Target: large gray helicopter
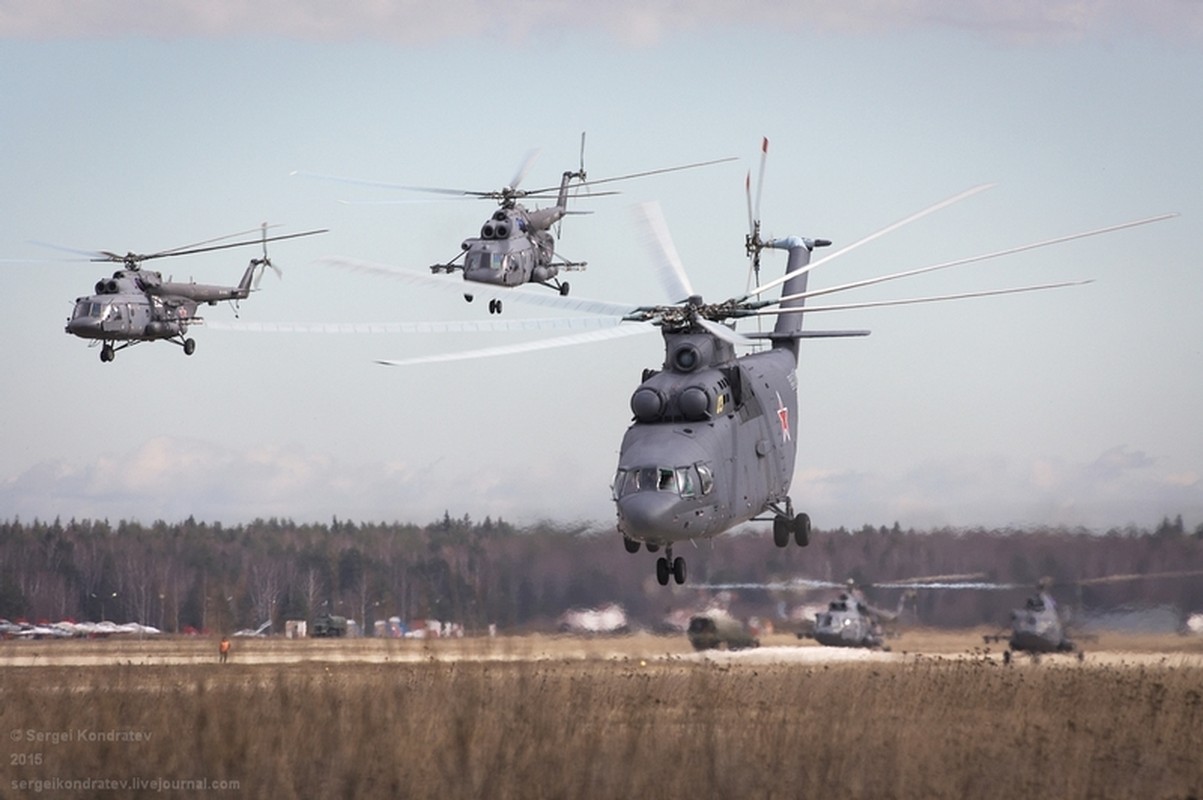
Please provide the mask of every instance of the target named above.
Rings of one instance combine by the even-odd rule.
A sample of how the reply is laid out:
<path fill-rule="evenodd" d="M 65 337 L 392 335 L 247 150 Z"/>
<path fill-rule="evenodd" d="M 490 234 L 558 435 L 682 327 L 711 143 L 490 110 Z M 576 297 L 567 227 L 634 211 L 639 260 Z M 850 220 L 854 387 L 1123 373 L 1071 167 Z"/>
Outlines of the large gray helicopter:
<path fill-rule="evenodd" d="M 78 298 L 65 330 L 71 335 L 101 343 L 100 360 L 111 363 L 118 351 L 143 342 L 161 340 L 180 345 L 187 356 L 195 352 L 195 340 L 186 336 L 189 326 L 203 322 L 196 314 L 198 306 L 226 301 L 235 303 L 248 297 L 267 267 L 279 272 L 267 255 L 266 243 L 324 233 L 320 230 L 268 237 L 265 223 L 259 239 L 215 244 L 224 240 L 248 235 L 251 230 L 199 243 L 148 254 L 127 253 L 123 256 L 106 250 L 90 254 L 92 262 L 113 262 L 123 264 L 110 278 L 103 278 L 96 283 L 93 295 Z M 159 272 L 142 269 L 142 262 L 154 259 L 194 254 L 258 244 L 263 248 L 262 258 L 252 258 L 237 286 L 227 286 L 165 281 Z"/>
<path fill-rule="evenodd" d="M 1170 218 L 1172 213 L 812 291 L 807 290 L 809 271 L 888 232 L 988 188 L 981 186 L 962 192 L 812 262 L 812 251 L 830 245 L 829 240 L 795 237 L 761 240 L 758 198 L 753 206 L 750 173 L 747 183 L 749 230 L 744 242 L 752 273 L 758 276 L 762 249 L 786 250 L 785 274 L 736 297 L 708 304 L 691 287 L 656 205 L 644 205 L 645 222 L 658 248 L 659 274 L 673 303 L 661 305 L 626 304 L 508 290 L 515 300 L 608 316 L 614 328 L 555 339 L 377 363 L 396 366 L 518 353 L 659 329 L 664 341 L 665 357 L 660 369 L 646 369 L 629 403 L 635 419 L 624 435 L 612 488 L 621 536 L 628 552 L 665 550 L 655 564 L 659 584 L 686 581 L 686 561 L 672 552 L 675 543 L 710 538 L 750 520 L 771 520 L 775 545 L 808 544 L 811 524 L 806 513 L 795 513 L 789 493 L 797 453 L 798 415 L 797 350 L 801 339 L 867 335 L 868 331 L 803 331 L 803 316 L 819 312 L 969 298 L 1065 287 L 1090 282 L 1072 281 L 929 297 L 820 306 L 806 305 L 810 298 L 966 264 Z M 411 270 L 347 259 L 327 259 L 334 266 L 389 275 L 415 284 L 441 283 Z M 741 334 L 732 329 L 736 320 L 763 316 L 778 317 L 772 332 Z M 737 357 L 735 347 L 767 344 L 768 348 Z M 780 287 L 780 297 L 768 301 L 760 296 Z M 761 151 L 761 174 L 767 150 L 767 140 Z"/>
<path fill-rule="evenodd" d="M 539 153 L 531 150 L 508 184 L 500 189 L 487 191 L 409 186 L 371 181 L 346 181 L 378 187 L 441 194 L 462 198 L 496 200 L 500 206 L 482 225 L 478 236 L 465 239 L 461 245 L 461 253 L 451 260 L 429 267 L 434 274 L 462 271 L 464 281 L 507 288 L 532 283 L 552 288 L 562 296 L 568 296 L 570 285 L 558 277 L 561 271 L 583 270 L 588 262 L 567 260 L 557 255 L 552 230 L 568 213 L 569 194 L 584 189 L 589 191 L 591 197 L 602 196 L 613 192 L 591 192 L 593 186 L 734 161 L 731 157 L 593 180 L 588 179 L 584 164 L 585 136 L 582 132 L 579 168 L 562 172 L 559 185 L 530 189 L 519 188 Z M 527 208 L 521 201 L 551 199 L 555 204 L 542 208 Z M 489 314 L 499 314 L 502 310 L 502 298 L 493 296 L 488 303 Z M 304 173 L 297 173 L 330 180 L 348 180 Z M 470 302 L 475 298 L 475 292 L 467 291 L 463 296 Z"/>

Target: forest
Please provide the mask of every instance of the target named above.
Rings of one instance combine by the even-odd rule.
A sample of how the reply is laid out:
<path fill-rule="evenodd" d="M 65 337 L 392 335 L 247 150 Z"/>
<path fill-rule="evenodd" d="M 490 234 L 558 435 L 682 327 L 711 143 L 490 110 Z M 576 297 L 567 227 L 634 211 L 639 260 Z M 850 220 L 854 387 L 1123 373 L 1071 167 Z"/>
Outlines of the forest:
<path fill-rule="evenodd" d="M 690 564 L 686 586 L 665 588 L 655 583 L 652 556 L 626 553 L 616 529 L 543 523 L 519 527 L 501 520 L 454 518 L 448 513 L 432 523 L 359 523 L 335 519 L 324 525 L 272 518 L 234 526 L 188 520 L 176 523 L 91 520 L 0 522 L 0 618 L 36 622 L 69 619 L 144 623 L 168 632 L 229 632 L 271 621 L 273 632 L 283 632 L 284 621 L 331 613 L 357 620 L 369 631 L 374 621 L 396 616 L 406 621 L 432 619 L 460 623 L 470 636 L 492 625 L 505 632 L 552 630 L 564 610 L 620 603 L 635 625 L 654 628 L 668 611 L 704 607 L 716 593 L 701 584 L 783 581 L 798 577 L 863 584 L 918 577 L 979 574 L 986 580 L 1025 587 L 1004 591 L 919 592 L 915 610 L 922 625 L 954 628 L 1000 623 L 1038 581 L 1050 577 L 1057 597 L 1085 609 L 1170 606 L 1184 614 L 1203 610 L 1203 578 L 1141 579 L 1083 585 L 1076 582 L 1095 577 L 1203 570 L 1203 525 L 1188 531 L 1180 518 L 1166 518 L 1150 530 L 1132 526 L 1103 533 L 1068 529 L 904 529 L 899 526 L 814 531 L 809 548 L 776 548 L 765 525 L 748 527 L 715 539 L 677 547 Z M 737 598 L 747 608 L 772 609 L 829 599 L 831 590 L 809 593 L 743 589 Z M 884 605 L 897 600 L 898 592 L 879 599 Z"/>

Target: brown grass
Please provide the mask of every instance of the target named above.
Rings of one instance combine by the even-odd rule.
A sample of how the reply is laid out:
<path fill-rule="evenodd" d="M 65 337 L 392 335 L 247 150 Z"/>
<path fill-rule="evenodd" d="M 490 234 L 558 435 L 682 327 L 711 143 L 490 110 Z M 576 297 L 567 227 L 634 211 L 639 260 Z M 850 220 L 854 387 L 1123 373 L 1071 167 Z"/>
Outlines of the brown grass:
<path fill-rule="evenodd" d="M 9 742 L 2 796 L 24 794 L 9 781 L 90 778 L 237 781 L 237 790 L 216 793 L 244 797 L 726 798 L 730 797 L 951 798 L 1027 797 L 1180 798 L 1203 796 L 1203 669 L 1096 665 L 1049 659 L 1038 668 L 1004 666 L 975 655 L 909 658 L 899 663 L 772 665 L 612 654 L 625 640 L 582 643 L 553 639 L 473 646 L 509 649 L 507 661 L 449 661 L 445 644 L 396 648 L 389 663 L 319 661 L 245 664 L 256 647 L 291 649 L 302 643 L 240 642 L 232 664 L 4 667 L 0 687 L 0 730 Z M 140 731 L 151 735 L 143 742 L 91 741 L 78 732 Z M 31 741 L 30 732 L 71 732 L 57 743 Z M 641 655 L 686 651 L 673 640 L 660 640 L 661 647 Z M 578 657 L 542 655 L 576 643 Z M 329 642 L 317 643 L 319 656 L 339 653 Z M 42 764 L 17 763 L 40 752 Z"/>

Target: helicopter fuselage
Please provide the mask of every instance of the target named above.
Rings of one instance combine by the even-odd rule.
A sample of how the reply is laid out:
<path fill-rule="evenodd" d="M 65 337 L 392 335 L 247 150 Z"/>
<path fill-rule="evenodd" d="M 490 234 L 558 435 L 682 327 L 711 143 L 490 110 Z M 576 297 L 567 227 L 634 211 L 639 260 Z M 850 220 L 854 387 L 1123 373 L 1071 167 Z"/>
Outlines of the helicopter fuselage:
<path fill-rule="evenodd" d="M 464 240 L 462 247 L 465 252 L 463 271 L 463 277 L 467 281 L 510 287 L 530 282 L 545 283 L 558 275 L 558 266 L 554 264 L 554 241 L 547 229 L 533 226 L 525 209 L 518 207 L 498 210 L 482 227 L 481 237 Z"/>
<path fill-rule="evenodd" d="M 628 539 L 660 546 L 683 540 L 712 537 L 755 517 L 787 497 L 797 453 L 793 425 L 797 417 L 797 395 L 794 355 L 787 350 L 776 349 L 735 359 L 730 346 L 707 333 L 665 333 L 666 369 L 648 375 L 631 397 L 635 420 L 623 438 L 613 490 L 620 530 Z"/>
<path fill-rule="evenodd" d="M 839 599 L 830 603 L 827 610 L 816 615 L 812 637 L 824 646 L 876 648 L 883 646 L 883 635 L 880 624 L 871 615 L 861 608 L 857 600 L 844 594 Z"/>
<path fill-rule="evenodd" d="M 1016 609 L 1011 612 L 1011 633 L 1009 644 L 1012 650 L 1031 653 L 1069 652 L 1075 650 L 1075 644 L 1065 636 L 1064 628 L 1054 602 L 1047 593 L 1031 598 L 1023 609 Z"/>
<path fill-rule="evenodd" d="M 226 286 L 162 281 L 160 272 L 138 269 L 117 270 L 111 278 L 98 280 L 93 295 L 77 298 L 73 312 L 66 325 L 66 332 L 77 337 L 103 342 L 101 361 L 111 361 L 116 350 L 146 341 L 169 340 L 180 344 L 188 355 L 194 351 L 195 342 L 185 338 L 189 325 L 202 322 L 196 314 L 197 306 L 205 303 L 212 305 L 224 300 L 235 301 L 248 298 L 257 262 L 252 260 L 238 286 Z M 116 342 L 125 342 L 121 347 L 115 347 Z"/>
<path fill-rule="evenodd" d="M 66 332 L 81 338 L 105 341 L 125 341 L 167 339 L 182 335 L 195 319 L 196 301 L 179 295 L 165 295 L 160 291 L 163 287 L 158 273 L 119 269 L 112 278 L 99 281 L 96 286 L 97 294 L 76 299 L 74 311 L 66 326 Z"/>

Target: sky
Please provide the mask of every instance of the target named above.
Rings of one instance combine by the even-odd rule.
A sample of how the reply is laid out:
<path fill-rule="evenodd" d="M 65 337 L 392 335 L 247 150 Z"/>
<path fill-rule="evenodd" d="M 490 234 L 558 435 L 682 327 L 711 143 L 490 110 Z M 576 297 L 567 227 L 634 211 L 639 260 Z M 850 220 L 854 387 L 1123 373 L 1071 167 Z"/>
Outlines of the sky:
<path fill-rule="evenodd" d="M 359 259 L 420 270 L 456 255 L 493 206 L 297 177 L 295 170 L 412 185 L 488 190 L 504 186 L 529 151 L 540 148 L 526 184 L 553 185 L 577 163 L 582 130 L 592 179 L 735 155 L 740 161 L 621 183 L 622 195 L 584 199 L 562 227 L 558 251 L 590 266 L 570 276 L 573 295 L 640 304 L 665 301 L 631 206 L 658 201 L 694 285 L 709 301 L 740 294 L 746 281 L 744 176 L 757 168 L 761 136 L 771 140 L 761 208 L 765 232 L 853 242 L 939 200 L 985 182 L 996 186 L 816 269 L 812 289 L 1174 211 L 1174 220 L 839 295 L 839 300 L 874 300 L 1083 279 L 1093 284 L 1034 294 L 813 315 L 810 328 L 870 328 L 869 338 L 805 341 L 800 361 L 799 452 L 791 496 L 820 529 L 866 525 L 1154 527 L 1164 515 L 1203 525 L 1203 314 L 1199 221 L 1203 214 L 1203 3 L 1049 2 L 582 2 L 291 2 L 132 0 L 88 2 L 0 0 L 0 250 L 7 312 L 0 318 L 0 519 L 201 520 L 233 525 L 261 518 L 426 522 L 450 515 L 612 526 L 611 480 L 641 370 L 662 364 L 662 345 L 654 334 L 489 360 L 390 368 L 373 362 L 526 341 L 539 333 L 283 334 L 194 328 L 195 355 L 161 342 L 121 351 L 111 365 L 62 328 L 74 302 L 111 270 L 34 243 L 147 253 L 273 223 L 281 233 L 329 227 L 328 235 L 274 244 L 271 259 L 284 270 L 236 310 L 225 304 L 203 311 L 212 322 L 389 322 L 488 318 L 483 304 L 376 276 L 335 269 L 324 258 Z M 157 261 L 165 277 L 234 284 L 254 248 Z M 559 314 L 507 303 L 505 318 Z M 764 278 L 783 272 L 784 254 L 765 254 Z"/>

